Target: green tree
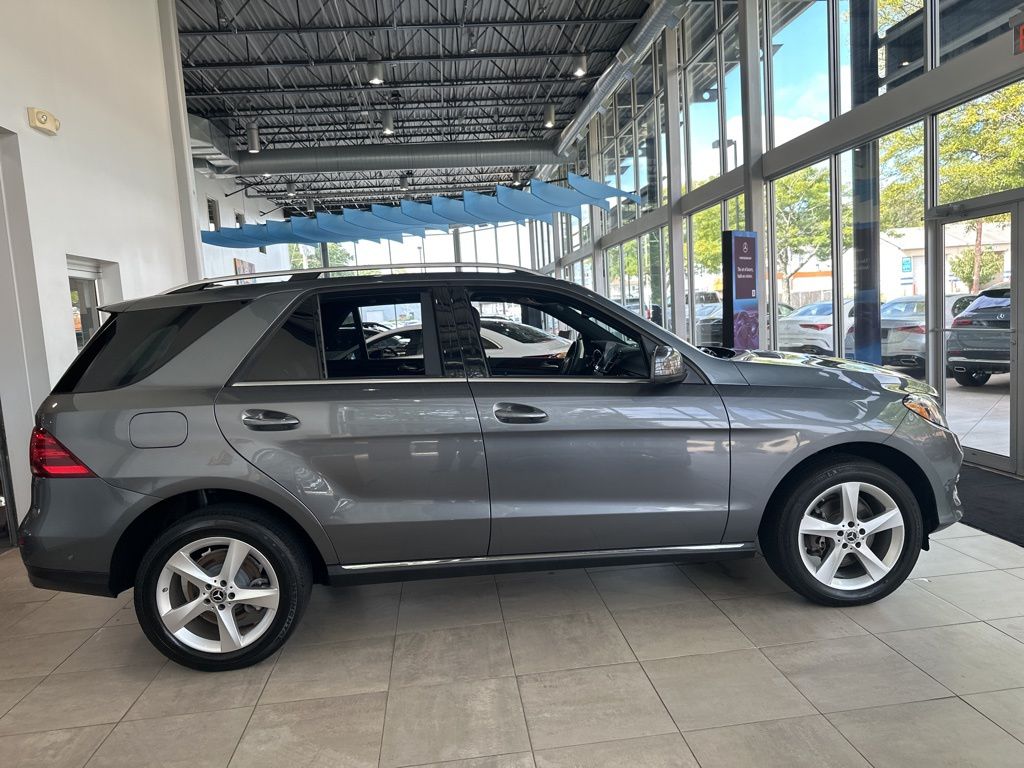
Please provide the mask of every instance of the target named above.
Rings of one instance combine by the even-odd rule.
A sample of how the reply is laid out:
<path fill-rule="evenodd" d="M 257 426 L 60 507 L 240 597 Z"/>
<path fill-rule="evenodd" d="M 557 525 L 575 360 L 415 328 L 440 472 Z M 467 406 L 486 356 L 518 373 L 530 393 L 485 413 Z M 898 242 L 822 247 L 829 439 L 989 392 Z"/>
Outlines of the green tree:
<path fill-rule="evenodd" d="M 775 266 L 779 279 L 780 302 L 791 303 L 792 284 L 794 276 L 810 264 L 819 269 L 825 268 L 831 260 L 832 246 L 829 170 L 827 166 L 810 166 L 775 181 L 775 233 L 776 243 Z"/>
<path fill-rule="evenodd" d="M 977 279 L 981 285 L 987 285 L 1004 272 L 1004 256 L 990 248 L 985 248 L 981 256 L 977 261 L 974 250 L 961 252 L 950 258 L 948 262 L 949 271 L 965 285 L 970 285 Z"/>
<path fill-rule="evenodd" d="M 303 245 L 290 243 L 288 247 L 291 269 L 315 268 L 321 266 L 321 258 L 319 246 Z M 328 243 L 328 266 L 344 266 L 350 264 L 354 261 L 354 255 L 339 243 Z"/>

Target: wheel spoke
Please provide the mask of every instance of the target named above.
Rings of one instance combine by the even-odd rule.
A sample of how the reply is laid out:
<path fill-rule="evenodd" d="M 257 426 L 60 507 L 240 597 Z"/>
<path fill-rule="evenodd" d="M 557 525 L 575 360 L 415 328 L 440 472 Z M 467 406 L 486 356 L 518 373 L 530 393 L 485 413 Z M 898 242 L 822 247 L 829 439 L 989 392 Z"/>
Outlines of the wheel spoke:
<path fill-rule="evenodd" d="M 841 483 L 842 509 L 844 522 L 856 522 L 859 503 L 860 491 L 860 483 L 851 481 Z"/>
<path fill-rule="evenodd" d="M 235 589 L 233 601 L 235 603 L 276 610 L 279 602 L 279 590 L 276 588 L 261 588 L 257 589 Z"/>
<path fill-rule="evenodd" d="M 848 551 L 838 546 L 834 546 L 828 556 L 823 559 L 821 564 L 815 573 L 815 577 L 824 584 L 830 585 L 844 558 Z"/>
<path fill-rule="evenodd" d="M 194 619 L 211 608 L 204 601 L 204 597 L 201 595 L 195 599 L 176 608 L 170 610 L 161 615 L 165 625 L 170 632 L 175 633 Z"/>
<path fill-rule="evenodd" d="M 242 647 L 242 637 L 233 612 L 230 607 L 220 610 L 213 611 L 217 617 L 221 652 L 227 652 L 237 650 Z"/>
<path fill-rule="evenodd" d="M 182 578 L 191 582 L 202 589 L 210 582 L 211 576 L 204 571 L 201 567 L 192 560 L 184 550 L 174 554 L 167 563 L 167 567 Z"/>
<path fill-rule="evenodd" d="M 829 536 L 833 536 L 844 529 L 842 525 L 830 523 L 820 518 L 814 517 L 806 514 L 801 521 L 799 530 L 802 535 Z"/>
<path fill-rule="evenodd" d="M 868 575 L 873 581 L 877 581 L 882 578 L 890 571 L 890 567 L 882 562 L 871 549 L 865 546 L 851 550 L 855 557 L 860 561 Z"/>
<path fill-rule="evenodd" d="M 865 535 L 869 535 L 896 528 L 902 528 L 904 524 L 902 514 L 898 508 L 894 508 L 866 521 L 861 522 L 861 526 L 865 531 Z"/>
<path fill-rule="evenodd" d="M 233 584 L 234 578 L 248 555 L 251 549 L 249 545 L 237 539 L 232 539 L 228 547 L 223 565 L 218 578 Z"/>

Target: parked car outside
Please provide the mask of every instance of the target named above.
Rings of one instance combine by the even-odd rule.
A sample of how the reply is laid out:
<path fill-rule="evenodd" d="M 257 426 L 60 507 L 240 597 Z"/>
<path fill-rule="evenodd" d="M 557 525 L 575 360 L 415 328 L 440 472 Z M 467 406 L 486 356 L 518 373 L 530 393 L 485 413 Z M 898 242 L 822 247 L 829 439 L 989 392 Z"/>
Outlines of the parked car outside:
<path fill-rule="evenodd" d="M 888 595 L 907 579 L 930 535 L 962 516 L 956 485 L 962 454 L 931 388 L 907 376 L 860 363 L 783 352 L 705 353 L 588 289 L 519 270 L 492 273 L 470 272 L 335 277 L 233 285 L 234 276 L 108 307 L 110 317 L 41 404 L 30 444 L 34 500 L 20 527 L 18 544 L 35 586 L 114 596 L 132 588 L 139 625 L 156 648 L 178 663 L 203 670 L 237 669 L 269 657 L 287 640 L 307 608 L 312 584 L 409 579 L 472 572 L 753 556 L 759 548 L 780 578 L 806 598 L 831 606 L 857 606 Z M 480 307 L 507 305 L 576 333 L 558 364 L 486 353 Z M 421 356 L 371 356 L 360 332 L 362 317 L 399 316 L 420 316 Z"/>
<path fill-rule="evenodd" d="M 555 364 L 563 358 L 567 349 L 571 346 L 571 341 L 531 326 L 504 319 L 481 319 L 480 335 L 487 357 L 548 358 Z M 366 341 L 369 358 L 390 357 L 423 357 L 422 326 L 417 323 L 373 336 Z"/>
<path fill-rule="evenodd" d="M 779 319 L 777 326 L 778 345 L 780 349 L 821 355 L 833 355 L 833 306 L 831 301 L 822 301 L 799 307 L 786 316 Z M 853 310 L 853 300 L 843 301 L 843 331 L 852 324 Z"/>
<path fill-rule="evenodd" d="M 696 335 L 701 345 L 710 346 L 721 346 L 723 342 L 722 324 L 723 316 L 723 308 L 721 304 L 717 304 L 705 315 L 698 318 Z M 789 315 L 794 310 L 790 305 L 783 303 L 778 303 L 777 316 L 781 318 Z"/>
<path fill-rule="evenodd" d="M 946 363 L 947 375 L 953 377 L 960 386 L 967 387 L 983 386 L 993 374 L 1010 372 L 1011 358 L 1011 288 L 1009 283 L 1003 283 L 982 291 L 963 311 L 952 320 L 946 343 L 947 357 Z"/>

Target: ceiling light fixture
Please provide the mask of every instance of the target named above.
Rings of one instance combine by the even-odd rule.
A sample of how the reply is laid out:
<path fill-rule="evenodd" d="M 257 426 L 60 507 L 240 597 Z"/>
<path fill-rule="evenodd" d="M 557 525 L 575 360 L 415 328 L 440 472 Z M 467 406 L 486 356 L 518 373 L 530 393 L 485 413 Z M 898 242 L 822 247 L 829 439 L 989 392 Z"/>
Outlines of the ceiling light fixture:
<path fill-rule="evenodd" d="M 296 186 L 294 182 L 288 181 L 285 186 L 285 190 L 288 197 L 294 197 L 296 194 Z"/>
<path fill-rule="evenodd" d="M 247 151 L 252 154 L 259 153 L 261 148 L 260 143 L 260 137 L 259 126 L 254 120 L 253 122 L 249 122 L 246 128 L 247 142 Z"/>
<path fill-rule="evenodd" d="M 315 213 L 315 205 L 313 199 L 308 199 L 306 205 L 306 212 L 311 215 Z"/>
<path fill-rule="evenodd" d="M 521 186 L 523 182 L 522 179 L 522 170 L 514 170 L 512 177 L 512 185 L 516 187 Z"/>
<path fill-rule="evenodd" d="M 384 71 L 384 66 L 382 62 L 378 60 L 372 60 L 367 63 L 367 79 L 370 84 L 375 85 L 381 85 L 385 82 Z"/>
<path fill-rule="evenodd" d="M 572 73 L 575 77 L 580 78 L 586 75 L 588 66 L 587 54 L 579 54 L 574 60 Z"/>
<path fill-rule="evenodd" d="M 544 111 L 544 117 L 543 126 L 546 128 L 554 128 L 556 120 L 555 113 L 555 104 L 546 104 Z"/>
<path fill-rule="evenodd" d="M 383 135 L 390 136 L 395 133 L 395 126 L 393 114 L 391 110 L 385 110 L 381 112 L 382 130 Z"/>
<path fill-rule="evenodd" d="M 400 177 L 399 188 L 402 191 L 407 191 L 411 185 L 411 174 L 404 174 Z"/>
<path fill-rule="evenodd" d="M 265 172 L 262 174 L 263 178 L 270 178 L 272 174 L 268 172 Z"/>

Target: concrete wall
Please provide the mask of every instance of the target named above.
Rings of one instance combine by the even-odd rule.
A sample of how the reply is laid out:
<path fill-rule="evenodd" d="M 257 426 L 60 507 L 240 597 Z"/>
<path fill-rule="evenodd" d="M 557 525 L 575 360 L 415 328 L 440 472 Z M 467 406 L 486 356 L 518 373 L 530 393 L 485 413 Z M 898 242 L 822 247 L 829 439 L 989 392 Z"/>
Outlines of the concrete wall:
<path fill-rule="evenodd" d="M 225 196 L 238 190 L 237 184 L 232 179 L 217 179 L 196 173 L 195 178 L 196 193 L 194 201 L 195 219 L 203 229 L 208 221 L 207 199 L 217 201 L 222 228 L 231 228 L 236 226 L 235 214 L 242 213 L 249 224 L 263 223 L 268 220 L 284 220 L 279 210 L 268 216 L 261 216 L 260 211 L 270 211 L 277 206 L 264 198 L 247 198 L 243 192 Z M 288 269 L 290 265 L 287 245 L 267 246 L 266 253 L 261 253 L 257 248 L 245 249 L 226 248 L 202 244 L 202 263 L 203 275 L 209 277 L 236 274 L 234 260 L 238 259 L 252 263 L 258 272 Z"/>
<path fill-rule="evenodd" d="M 0 244 L 0 281 L 8 315 L 15 305 L 19 324 L 4 323 L 0 343 L 0 393 L 14 473 L 19 514 L 24 515 L 28 505 L 27 439 L 35 406 L 77 353 L 66 268 L 68 255 L 105 262 L 120 285 L 110 292 L 127 298 L 158 292 L 186 279 L 180 214 L 157 0 L 48 0 L 44 2 L 0 0 L 0 176 L 4 184 L 5 235 Z M 57 136 L 46 136 L 28 126 L 27 107 L 45 108 L 59 117 L 61 127 Z"/>

